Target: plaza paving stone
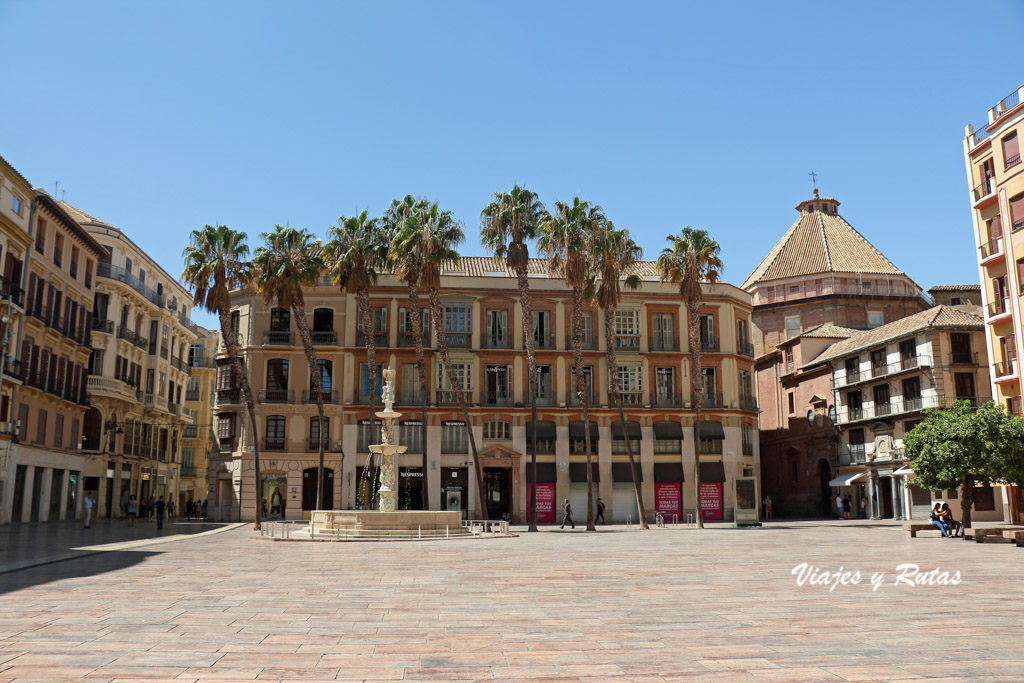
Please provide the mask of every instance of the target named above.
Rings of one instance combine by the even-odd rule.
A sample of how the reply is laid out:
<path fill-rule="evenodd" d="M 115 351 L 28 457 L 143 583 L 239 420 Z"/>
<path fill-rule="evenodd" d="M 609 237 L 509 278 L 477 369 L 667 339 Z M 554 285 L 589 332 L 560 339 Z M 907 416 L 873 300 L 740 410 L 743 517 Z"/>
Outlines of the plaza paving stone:
<path fill-rule="evenodd" d="M 0 682 L 84 679 L 92 681 L 324 681 L 698 681 L 1024 681 L 1024 551 L 1007 544 L 977 544 L 925 535 L 911 540 L 893 524 L 834 522 L 779 522 L 760 529 L 656 529 L 646 532 L 608 526 L 597 533 L 551 529 L 514 538 L 394 543 L 277 543 L 253 537 L 248 527 L 136 547 L 127 542 L 113 550 L 0 575 Z M 904 562 L 961 573 L 960 585 L 895 586 L 896 566 Z M 861 571 L 862 584 L 842 586 L 798 585 L 790 570 L 802 561 L 826 570 Z M 873 591 L 869 576 L 885 571 L 886 581 Z"/>

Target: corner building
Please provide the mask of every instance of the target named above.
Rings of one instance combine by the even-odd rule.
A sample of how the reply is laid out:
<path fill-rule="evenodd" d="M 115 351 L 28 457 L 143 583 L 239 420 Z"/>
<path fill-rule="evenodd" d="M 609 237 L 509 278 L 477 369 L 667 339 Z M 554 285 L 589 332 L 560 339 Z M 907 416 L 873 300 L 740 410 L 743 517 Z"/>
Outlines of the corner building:
<path fill-rule="evenodd" d="M 652 261 L 638 264 L 643 286 L 626 294 L 615 320 L 618 372 L 628 422 L 624 431 L 609 400 L 602 311 L 588 306 L 584 312 L 584 375 L 591 405 L 589 427 L 583 424 L 574 382 L 569 322 L 571 293 L 563 280 L 547 277 L 541 259 L 529 263 L 539 381 L 538 422 L 531 425 L 518 290 L 514 276 L 489 258 L 468 256 L 445 270 L 442 279 L 443 324 L 453 364 L 469 397 L 471 426 L 465 424 L 430 335 L 425 343 L 429 382 L 426 472 L 422 467 L 420 394 L 406 285 L 384 276 L 370 293 L 378 364 L 396 368 L 397 409 L 403 412 L 399 442 L 409 448 L 400 459 L 399 505 L 419 509 L 424 486 L 428 488 L 430 508 L 462 510 L 469 518 L 498 518 L 507 511 L 515 521 L 526 521 L 529 453 L 526 439 L 536 430 L 538 449 L 538 504 L 540 521 L 555 521 L 558 501 L 570 498 L 578 521 L 586 516 L 586 470 L 583 438 L 591 430 L 595 493 L 605 501 L 609 520 L 638 519 L 625 446 L 629 437 L 642 474 L 643 495 L 649 514 L 697 514 L 697 494 L 690 475 L 699 452 L 705 519 L 732 519 L 734 479 L 758 474 L 757 403 L 752 391 L 753 349 L 749 342 L 750 295 L 729 284 L 705 285 L 705 304 L 701 311 L 703 409 L 699 445 L 693 442 L 686 316 L 675 287 L 660 284 Z M 221 349 L 217 362 L 217 440 L 221 451 L 210 458 L 211 510 L 222 519 L 251 519 L 255 497 L 259 494 L 267 518 L 304 519 L 315 504 L 319 429 L 307 362 L 288 310 L 267 308 L 251 290 L 232 294 L 232 326 L 241 343 L 257 404 L 262 482 L 254 481 L 252 436 L 238 387 Z M 327 423 L 326 492 L 336 510 L 366 506 L 368 446 L 379 437 L 370 433 L 367 355 L 358 321 L 356 300 L 323 282 L 307 293 L 305 305 L 321 366 Z M 477 498 L 467 431 L 472 428 L 484 471 L 486 511 L 475 510 Z M 418 313 L 429 323 L 426 307 Z"/>

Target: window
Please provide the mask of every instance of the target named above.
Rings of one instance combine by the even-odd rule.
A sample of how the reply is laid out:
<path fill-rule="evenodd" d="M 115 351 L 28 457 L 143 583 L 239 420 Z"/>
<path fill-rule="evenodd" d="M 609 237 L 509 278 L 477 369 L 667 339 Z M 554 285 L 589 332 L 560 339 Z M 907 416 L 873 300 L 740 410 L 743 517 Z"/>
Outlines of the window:
<path fill-rule="evenodd" d="M 386 337 L 387 307 L 371 308 L 370 322 L 375 343 L 384 346 Z M 366 345 L 366 340 L 363 328 L 364 321 L 362 315 L 362 309 L 360 306 L 357 327 L 357 345 Z"/>
<path fill-rule="evenodd" d="M 746 456 L 753 456 L 753 429 L 751 425 L 744 423 L 741 426 L 741 432 L 742 454 Z"/>
<path fill-rule="evenodd" d="M 404 346 L 414 346 L 414 319 L 406 308 L 399 308 L 399 345 Z M 421 308 L 420 315 L 421 332 L 425 345 L 430 346 L 431 334 L 429 324 L 429 311 Z"/>
<path fill-rule="evenodd" d="M 127 257 L 125 259 L 125 271 L 130 274 L 132 271 L 133 263 L 131 258 Z"/>
<path fill-rule="evenodd" d="M 1013 232 L 1024 227 L 1024 192 L 1010 199 L 1010 218 Z"/>
<path fill-rule="evenodd" d="M 862 284 L 862 289 L 866 291 L 867 290 L 871 290 L 873 286 L 872 282 L 868 280 L 869 281 L 863 281 Z"/>
<path fill-rule="evenodd" d="M 584 389 L 588 401 L 588 405 L 593 405 L 597 398 L 593 390 L 593 366 L 582 366 L 582 372 L 584 383 Z M 577 371 L 575 366 L 570 366 L 569 404 L 580 405 L 580 397 L 578 394 Z"/>
<path fill-rule="evenodd" d="M 671 406 L 675 404 L 675 379 L 673 367 L 657 367 L 655 370 L 655 404 L 661 406 Z"/>
<path fill-rule="evenodd" d="M 537 348 L 552 348 L 554 345 L 551 336 L 551 315 L 549 311 L 532 311 L 534 330 L 534 343 Z"/>
<path fill-rule="evenodd" d="M 360 375 L 359 398 L 362 401 L 369 401 L 371 394 L 371 378 L 376 382 L 376 391 L 372 392 L 376 402 L 381 402 L 383 387 L 382 364 L 376 364 L 376 371 L 374 379 L 370 377 L 369 366 L 367 363 L 361 363 L 359 370 Z"/>
<path fill-rule="evenodd" d="M 64 415 L 57 412 L 55 421 L 54 440 L 54 447 L 59 449 L 63 447 L 64 423 Z"/>
<path fill-rule="evenodd" d="M 357 443 L 357 452 L 362 453 L 368 453 L 370 445 L 381 444 L 382 428 L 382 424 L 380 420 L 374 420 L 373 429 L 371 433 L 371 425 L 369 420 L 361 420 L 359 425 Z"/>
<path fill-rule="evenodd" d="M 11 206 L 11 211 L 20 216 L 22 211 L 22 203 L 20 199 L 16 195 L 12 195 Z"/>
<path fill-rule="evenodd" d="M 443 310 L 443 321 L 447 344 L 454 346 L 468 346 L 471 338 L 471 308 L 467 305 L 447 305 Z"/>
<path fill-rule="evenodd" d="M 552 366 L 537 366 L 537 394 L 538 400 L 544 399 L 548 402 L 552 401 L 554 397 L 552 381 Z"/>
<path fill-rule="evenodd" d="M 63 235 L 58 232 L 55 235 L 53 255 L 53 262 L 57 267 L 61 267 L 62 263 L 63 247 Z"/>
<path fill-rule="evenodd" d="M 511 400 L 510 384 L 511 366 L 503 365 L 486 365 L 484 379 L 484 395 L 481 401 L 487 405 L 508 405 Z"/>
<path fill-rule="evenodd" d="M 881 326 L 883 323 L 883 312 L 869 311 L 868 314 L 868 328 L 875 328 Z"/>
<path fill-rule="evenodd" d="M 468 443 L 467 430 L 464 422 L 445 422 L 442 427 L 442 439 L 441 452 L 444 454 L 463 454 L 467 453 Z"/>
<path fill-rule="evenodd" d="M 616 348 L 631 349 L 639 348 L 640 326 L 640 318 L 639 311 L 635 310 L 620 310 L 615 310 L 614 326 L 615 342 Z"/>
<path fill-rule="evenodd" d="M 37 228 L 35 244 L 35 248 L 38 253 L 44 254 L 46 238 L 46 229 L 47 225 L 46 221 L 41 218 L 37 219 Z"/>
<path fill-rule="evenodd" d="M 329 400 L 332 392 L 332 382 L 333 362 L 330 360 L 318 359 L 319 374 L 321 385 L 321 390 L 325 400 Z M 311 376 L 310 388 L 313 389 L 314 385 Z"/>
<path fill-rule="evenodd" d="M 787 395 L 788 395 L 788 413 L 791 415 L 795 413 L 795 397 L 794 392 L 790 391 Z"/>
<path fill-rule="evenodd" d="M 319 450 L 321 433 L 321 419 L 315 416 L 310 418 L 309 427 L 309 450 Z M 325 450 L 330 451 L 329 418 L 324 417 L 322 423 L 323 445 Z"/>
<path fill-rule="evenodd" d="M 229 364 L 225 363 L 217 366 L 216 388 L 218 391 L 234 389 L 238 386 L 235 380 L 233 368 Z M 152 373 L 152 370 L 147 371 Z"/>
<path fill-rule="evenodd" d="M 288 369 L 289 361 L 286 359 L 272 359 L 267 362 L 267 373 L 266 386 L 268 391 L 283 391 L 288 389 Z"/>
<path fill-rule="evenodd" d="M 962 298 L 960 297 L 951 297 L 951 305 L 954 306 L 961 305 L 962 303 Z"/>
<path fill-rule="evenodd" d="M 406 453 L 422 453 L 422 421 L 405 421 L 400 424 L 399 436 L 401 445 L 406 446 Z"/>
<path fill-rule="evenodd" d="M 439 361 L 437 365 L 438 377 L 438 382 L 437 387 L 442 391 L 452 391 L 460 387 L 464 391 L 470 391 L 472 388 L 472 380 L 471 363 L 452 362 L 452 367 L 453 373 L 459 385 L 459 387 L 453 387 L 443 364 Z"/>
<path fill-rule="evenodd" d="M 84 283 L 87 288 L 91 288 L 92 283 L 93 265 L 93 261 L 90 259 L 86 259 L 86 266 Z"/>
<path fill-rule="evenodd" d="M 873 387 L 873 399 L 875 414 L 877 417 L 891 414 L 890 393 L 890 389 L 887 383 Z"/>
<path fill-rule="evenodd" d="M 800 316 L 785 317 L 786 339 L 790 339 L 799 335 L 801 330 Z"/>
<path fill-rule="evenodd" d="M 72 246 L 71 255 L 71 259 L 69 265 L 69 270 L 71 278 L 77 278 L 78 268 L 79 255 L 79 251 L 77 247 Z"/>
<path fill-rule="evenodd" d="M 801 285 L 797 284 L 798 285 L 790 285 L 789 288 L 789 292 L 792 293 L 800 293 L 802 288 L 801 289 Z"/>
<path fill-rule="evenodd" d="M 616 374 L 619 385 L 620 392 L 624 403 L 629 403 L 631 399 L 635 399 L 634 403 L 640 403 L 639 399 L 642 392 L 642 374 L 641 367 L 636 365 L 618 365 Z"/>
<path fill-rule="evenodd" d="M 47 411 L 43 409 L 39 409 L 37 416 L 37 431 L 35 443 L 40 445 L 45 444 L 45 438 L 47 426 Z"/>
<path fill-rule="evenodd" d="M 712 367 L 701 368 L 701 380 L 702 402 L 705 405 L 720 405 L 721 401 L 717 392 L 717 381 L 716 368 Z"/>
<path fill-rule="evenodd" d="M 747 322 L 744 320 L 737 320 L 737 339 L 742 353 L 742 347 L 748 343 L 748 337 Z"/>
<path fill-rule="evenodd" d="M 667 313 L 656 313 L 652 315 L 652 326 L 650 348 L 653 350 L 675 350 L 675 330 L 674 315 Z"/>
<path fill-rule="evenodd" d="M 954 373 L 954 381 L 957 400 L 975 398 L 975 388 L 974 375 L 970 373 Z"/>
<path fill-rule="evenodd" d="M 404 363 L 401 369 L 401 395 L 397 397 L 400 404 L 407 405 L 420 405 L 423 396 L 422 387 L 418 373 L 418 367 L 416 363 Z"/>
<path fill-rule="evenodd" d="M 752 376 L 750 372 L 742 369 L 739 374 L 740 380 L 740 392 L 741 398 L 753 398 L 752 380 Z"/>
<path fill-rule="evenodd" d="M 506 441 L 511 440 L 511 423 L 503 421 L 490 421 L 483 424 L 483 438 L 486 440 L 501 440 Z"/>
<path fill-rule="evenodd" d="M 285 416 L 272 415 L 266 417 L 265 448 L 268 450 L 285 450 Z"/>
<path fill-rule="evenodd" d="M 290 330 L 290 309 L 284 308 L 273 308 L 271 311 L 271 315 L 270 330 L 279 332 Z"/>
<path fill-rule="evenodd" d="M 485 345 L 491 348 L 508 348 L 511 335 L 508 326 L 508 310 L 489 310 L 486 314 L 486 322 Z"/>
<path fill-rule="evenodd" d="M 887 354 L 886 349 L 883 348 L 870 352 L 870 360 L 874 377 L 885 374 Z"/>
<path fill-rule="evenodd" d="M 1002 143 L 1004 162 L 1004 167 L 1009 168 L 1021 162 L 1021 159 L 1017 132 L 1013 132 L 1002 139 Z"/>

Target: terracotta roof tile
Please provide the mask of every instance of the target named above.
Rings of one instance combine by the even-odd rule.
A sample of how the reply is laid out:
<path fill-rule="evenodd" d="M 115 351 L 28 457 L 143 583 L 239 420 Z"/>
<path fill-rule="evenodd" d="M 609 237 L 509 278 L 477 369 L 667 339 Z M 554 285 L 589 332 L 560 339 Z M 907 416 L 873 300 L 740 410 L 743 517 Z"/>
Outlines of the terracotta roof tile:
<path fill-rule="evenodd" d="M 846 339 L 851 337 L 860 333 L 860 331 L 827 323 L 802 333 L 799 337 L 812 338 L 841 339 Z"/>
<path fill-rule="evenodd" d="M 952 292 L 961 291 L 980 291 L 980 284 L 968 284 L 966 285 L 936 285 L 927 290 L 929 292 L 944 292 L 948 291 Z"/>
<path fill-rule="evenodd" d="M 494 258 L 486 256 L 462 256 L 458 264 L 450 262 L 446 264 L 442 272 L 446 275 L 464 275 L 472 277 L 491 276 L 514 277 L 514 273 L 504 265 L 497 262 Z M 654 261 L 641 261 L 635 265 L 635 272 L 642 277 L 658 275 Z M 527 272 L 535 274 L 547 274 L 547 263 L 545 259 L 537 258 L 530 258 Z"/>

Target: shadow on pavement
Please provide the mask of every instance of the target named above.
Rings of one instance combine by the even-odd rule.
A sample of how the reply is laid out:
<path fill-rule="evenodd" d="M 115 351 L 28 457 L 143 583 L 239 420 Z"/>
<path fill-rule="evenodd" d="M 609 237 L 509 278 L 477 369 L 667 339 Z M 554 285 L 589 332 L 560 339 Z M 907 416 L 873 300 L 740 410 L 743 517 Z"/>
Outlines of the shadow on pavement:
<path fill-rule="evenodd" d="M 94 576 L 116 571 L 138 564 L 161 552 L 141 550 L 132 550 L 95 552 L 22 569 L 0 574 L 0 595 L 19 590 L 62 580 Z"/>

